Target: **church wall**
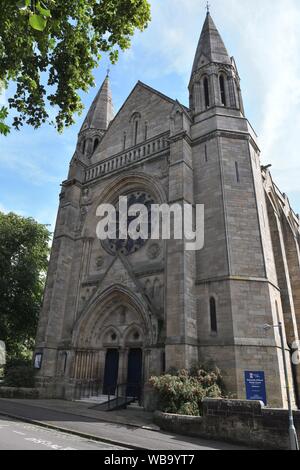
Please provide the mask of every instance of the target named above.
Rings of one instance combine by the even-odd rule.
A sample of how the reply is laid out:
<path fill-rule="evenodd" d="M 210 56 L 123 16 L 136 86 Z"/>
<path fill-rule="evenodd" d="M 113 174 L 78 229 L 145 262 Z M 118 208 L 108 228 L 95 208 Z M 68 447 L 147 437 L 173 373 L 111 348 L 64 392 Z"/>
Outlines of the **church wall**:
<path fill-rule="evenodd" d="M 295 313 L 293 295 L 286 253 L 286 248 L 283 235 L 281 223 L 278 215 L 275 209 L 272 205 L 270 201 L 268 201 L 268 218 L 271 230 L 272 242 L 276 267 L 279 289 L 280 287 L 280 294 L 283 312 L 283 317 L 288 343 L 291 344 L 298 336 L 298 331 Z M 278 308 L 281 306 L 278 303 Z"/>
<path fill-rule="evenodd" d="M 233 397 L 238 397 L 237 388 L 236 359 L 235 349 L 232 344 L 227 344 L 220 342 L 220 344 L 212 344 L 200 345 L 199 350 L 199 363 L 209 366 L 217 367 L 221 372 L 224 383 L 226 393 Z"/>
<path fill-rule="evenodd" d="M 221 346 L 226 343 L 232 344 L 233 340 L 233 333 L 231 295 L 229 282 L 219 281 L 204 282 L 204 281 L 200 283 L 197 283 L 197 302 L 198 330 L 199 346 L 205 345 L 213 347 L 218 345 Z M 210 302 L 211 297 L 216 301 L 217 332 L 211 330 Z"/>
<path fill-rule="evenodd" d="M 251 145 L 249 147 L 251 158 L 255 189 L 257 201 L 257 205 L 260 229 L 262 236 L 262 242 L 266 271 L 266 275 L 269 281 L 276 286 L 278 285 L 278 281 L 272 243 L 270 224 L 268 213 L 265 189 L 263 183 L 260 160 L 259 156 Z"/>
<path fill-rule="evenodd" d="M 296 319 L 298 327 L 298 332 L 300 332 L 300 251 L 298 241 L 289 224 L 286 220 L 283 220 L 283 230 L 286 249 L 287 258 L 292 287 L 295 310 Z"/>
<path fill-rule="evenodd" d="M 235 281 L 231 280 L 199 284 L 197 289 L 198 307 L 199 351 L 199 359 L 201 363 L 212 364 L 221 370 L 228 393 L 241 399 L 246 397 L 244 378 L 245 371 L 264 370 L 266 377 L 269 402 L 272 406 L 281 406 L 286 403 L 284 393 L 284 374 L 282 360 L 280 353 L 280 340 L 277 333 L 271 330 L 266 334 L 263 327 L 266 323 L 275 324 L 276 320 L 276 305 L 270 303 L 270 298 L 277 298 L 277 302 L 281 302 L 279 292 L 275 289 L 271 292 L 267 282 L 257 282 Z M 217 323 L 217 332 L 212 332 L 210 325 L 210 308 L 209 301 L 212 296 L 216 301 Z M 292 381 L 291 367 L 289 373 Z M 282 384 L 281 388 L 279 378 Z"/>
<path fill-rule="evenodd" d="M 76 322 L 77 306 L 77 302 L 79 291 L 79 281 L 82 276 L 83 261 L 82 257 L 84 252 L 84 241 L 81 239 L 74 241 L 74 245 L 73 260 L 72 258 L 70 277 L 67 293 L 67 297 L 65 309 L 65 316 L 62 334 L 61 339 L 62 343 L 70 344 L 72 336 L 72 331 L 75 320 Z"/>
<path fill-rule="evenodd" d="M 275 325 L 278 323 L 278 316 L 275 301 L 280 305 L 280 294 L 277 288 L 274 287 L 266 282 L 245 282 L 231 281 L 232 308 L 235 342 L 237 347 L 236 356 L 236 365 L 239 385 L 238 390 L 241 392 L 244 388 L 244 370 L 264 370 L 267 378 L 267 386 L 269 390 L 269 403 L 273 406 L 286 406 L 285 382 L 281 349 L 281 344 L 278 329 L 271 329 L 266 332 L 264 329 L 264 324 Z M 288 361 L 290 380 L 292 380 L 290 361 Z"/>
<path fill-rule="evenodd" d="M 243 276 L 265 278 L 266 274 L 265 262 L 262 249 L 262 237 L 259 223 L 257 194 L 255 192 L 253 176 L 249 152 L 249 145 L 247 140 L 221 137 L 219 142 L 220 146 L 221 163 L 223 175 L 225 215 L 227 231 L 229 256 L 229 264 L 230 274 L 236 276 Z"/>
<path fill-rule="evenodd" d="M 197 255 L 197 296 L 199 308 L 198 312 L 199 350 L 200 357 L 209 359 L 223 371 L 226 384 L 230 392 L 236 394 L 240 398 L 245 398 L 244 372 L 248 370 L 261 370 L 265 367 L 271 403 L 277 406 L 286 403 L 284 393 L 284 379 L 279 352 L 279 342 L 272 330 L 273 339 L 265 340 L 263 327 L 266 323 L 273 324 L 276 319 L 274 298 L 281 305 L 279 292 L 276 288 L 277 281 L 259 161 L 247 139 L 238 133 L 230 137 L 221 131 L 217 138 L 207 138 L 206 142 L 194 145 L 195 191 L 196 202 L 205 204 L 205 246 Z M 210 331 L 209 300 L 212 296 L 216 299 L 218 328 L 217 334 Z M 274 288 L 268 286 L 267 277 L 274 282 Z M 192 134 L 196 136 L 196 125 Z M 236 120 L 237 130 L 240 121 Z"/>
<path fill-rule="evenodd" d="M 194 289 L 195 277 L 195 252 L 185 250 L 185 240 L 171 240 L 167 241 L 166 274 L 166 369 L 175 368 L 179 369 L 191 367 L 197 360 L 198 356 L 196 302 Z M 176 203 L 182 206 L 186 203 L 193 203 L 193 171 L 192 150 L 185 133 L 181 132 L 183 128 L 179 125 L 174 128 L 170 149 L 169 186 L 169 192 L 168 199 L 170 203 Z M 185 121 L 181 120 L 182 126 Z"/>
<path fill-rule="evenodd" d="M 204 224 L 205 230 L 205 237 L 204 248 L 200 251 L 196 253 L 197 261 L 197 280 L 205 280 L 228 275 L 227 246 L 224 215 L 224 207 L 222 193 L 222 185 L 218 143 L 217 139 L 213 138 L 204 143 L 193 146 L 194 183 L 195 191 L 195 203 L 200 204 L 204 204 L 205 218 Z"/>
<path fill-rule="evenodd" d="M 172 100 L 168 101 L 144 87 L 138 84 L 134 91 L 130 96 L 126 103 L 114 120 L 109 129 L 103 138 L 92 160 L 94 163 L 115 155 L 124 150 L 124 132 L 126 132 L 126 149 L 134 146 L 133 135 L 134 131 L 132 118 L 135 113 L 139 113 L 139 129 L 137 143 L 145 142 L 145 124 L 147 121 L 147 140 L 169 131 L 169 117 L 171 113 L 173 105 Z"/>

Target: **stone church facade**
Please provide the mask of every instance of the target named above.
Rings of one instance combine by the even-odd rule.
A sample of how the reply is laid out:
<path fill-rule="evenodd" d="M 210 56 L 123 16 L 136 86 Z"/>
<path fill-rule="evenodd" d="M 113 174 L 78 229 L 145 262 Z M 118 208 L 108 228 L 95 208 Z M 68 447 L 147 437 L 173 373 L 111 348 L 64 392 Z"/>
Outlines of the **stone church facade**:
<path fill-rule="evenodd" d="M 139 81 L 118 113 L 114 116 L 109 77 L 105 80 L 88 113 L 79 135 L 76 151 L 71 161 L 68 179 L 63 183 L 46 287 L 36 342 L 36 353 L 42 356 L 41 368 L 37 373 L 38 382 L 49 396 L 73 398 L 76 383 L 98 381 L 103 387 L 139 380 L 143 386 L 152 375 L 159 375 L 172 368 L 188 368 L 198 363 L 212 363 L 221 369 L 229 392 L 240 398 L 245 398 L 244 371 L 265 371 L 268 404 L 280 407 L 286 405 L 286 388 L 279 334 L 276 328 L 266 333 L 263 325 L 284 323 L 287 342 L 286 352 L 295 401 L 299 403 L 300 373 L 291 363 L 289 346 L 300 337 L 300 220 L 291 208 L 288 199 L 274 184 L 269 169 L 261 166 L 257 136 L 245 116 L 238 72 L 234 59 L 230 57 L 211 17 L 208 12 L 196 52 L 189 87 L 190 102 L 189 109 Z M 135 201 L 152 201 L 158 204 L 205 204 L 205 243 L 203 249 L 196 252 L 186 251 L 184 240 L 150 241 L 142 245 L 132 244 L 118 249 L 100 242 L 96 235 L 97 207 L 102 203 L 116 203 L 123 194 Z"/>

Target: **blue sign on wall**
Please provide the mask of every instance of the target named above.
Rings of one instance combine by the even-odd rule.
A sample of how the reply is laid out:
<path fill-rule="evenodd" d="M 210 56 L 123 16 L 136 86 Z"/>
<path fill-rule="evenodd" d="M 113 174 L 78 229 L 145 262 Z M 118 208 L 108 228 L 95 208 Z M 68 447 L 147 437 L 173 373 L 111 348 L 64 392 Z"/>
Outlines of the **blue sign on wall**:
<path fill-rule="evenodd" d="M 245 378 L 246 390 L 247 400 L 255 400 L 262 401 L 267 406 L 266 386 L 265 379 L 265 373 L 261 371 L 255 372 L 245 371 Z"/>

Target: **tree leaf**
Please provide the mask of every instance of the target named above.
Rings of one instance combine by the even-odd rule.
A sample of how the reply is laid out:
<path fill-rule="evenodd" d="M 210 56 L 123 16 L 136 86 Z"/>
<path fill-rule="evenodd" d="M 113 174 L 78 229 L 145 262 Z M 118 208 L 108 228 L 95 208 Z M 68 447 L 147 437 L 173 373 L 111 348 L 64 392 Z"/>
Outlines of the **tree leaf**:
<path fill-rule="evenodd" d="M 30 16 L 29 21 L 30 26 L 34 29 L 40 31 L 44 31 L 44 28 L 45 30 L 47 24 L 47 20 L 41 16 L 36 14 L 34 14 Z"/>
<path fill-rule="evenodd" d="M 43 8 L 40 3 L 37 3 L 36 6 L 36 8 L 42 16 L 49 18 L 51 17 L 51 11 L 48 9 Z"/>
<path fill-rule="evenodd" d="M 0 135 L 2 135 L 7 136 L 10 132 L 10 127 L 5 124 L 1 122 L 0 123 Z"/>
<path fill-rule="evenodd" d="M 8 115 L 8 111 L 6 107 L 1 107 L 0 110 L 0 134 L 7 136 L 8 135 L 10 131 L 10 127 L 5 123 L 5 119 L 6 119 Z"/>

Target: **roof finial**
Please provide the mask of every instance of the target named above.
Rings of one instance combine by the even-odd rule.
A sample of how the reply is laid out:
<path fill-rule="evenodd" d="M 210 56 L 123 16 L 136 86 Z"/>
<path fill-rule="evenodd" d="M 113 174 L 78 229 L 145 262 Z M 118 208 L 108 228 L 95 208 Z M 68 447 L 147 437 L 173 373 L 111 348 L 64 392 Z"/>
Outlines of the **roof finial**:
<path fill-rule="evenodd" d="M 206 5 L 207 15 L 211 14 L 210 13 L 210 8 L 211 4 L 210 6 L 209 2 L 208 0 Z"/>
<path fill-rule="evenodd" d="M 108 66 L 107 70 L 107 74 L 106 77 L 109 78 L 110 74 L 110 69 Z"/>

